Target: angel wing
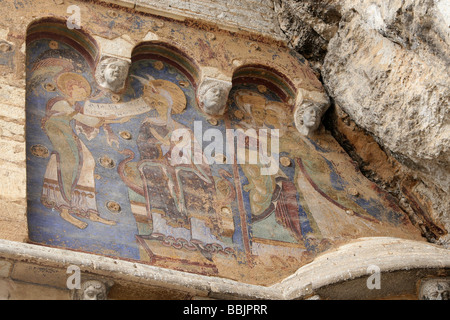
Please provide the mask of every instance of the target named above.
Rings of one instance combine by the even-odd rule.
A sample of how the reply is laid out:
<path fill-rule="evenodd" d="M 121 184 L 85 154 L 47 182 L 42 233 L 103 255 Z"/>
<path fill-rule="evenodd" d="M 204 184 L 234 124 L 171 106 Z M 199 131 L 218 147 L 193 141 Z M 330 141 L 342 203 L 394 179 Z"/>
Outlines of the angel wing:
<path fill-rule="evenodd" d="M 138 76 L 132 75 L 132 77 L 138 80 L 145 86 L 149 86 L 151 88 L 153 92 L 156 92 L 156 88 L 153 85 L 151 81 L 155 80 L 155 78 L 150 75 L 147 75 L 147 78 L 145 78 Z"/>
<path fill-rule="evenodd" d="M 132 75 L 132 77 L 138 80 L 143 84 L 145 85 L 149 84 L 150 80 L 151 81 L 156 79 L 150 75 L 147 75 L 147 78 L 139 77 L 141 76 Z"/>
<path fill-rule="evenodd" d="M 41 82 L 50 76 L 52 78 L 58 74 L 66 72 L 70 72 L 74 70 L 74 66 L 72 61 L 65 59 L 60 59 L 52 57 L 37 61 L 31 70 L 31 75 L 29 79 L 31 85 L 37 84 Z"/>

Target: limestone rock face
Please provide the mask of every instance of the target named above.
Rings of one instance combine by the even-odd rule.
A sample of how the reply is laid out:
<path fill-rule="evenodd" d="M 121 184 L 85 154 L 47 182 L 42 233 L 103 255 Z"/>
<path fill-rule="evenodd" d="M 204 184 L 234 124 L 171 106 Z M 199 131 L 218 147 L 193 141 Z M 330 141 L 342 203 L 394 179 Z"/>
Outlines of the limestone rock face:
<path fill-rule="evenodd" d="M 291 46 L 311 60 L 317 62 L 324 85 L 333 101 L 360 127 L 373 135 L 376 141 L 406 168 L 411 179 L 416 181 L 412 189 L 427 205 L 422 206 L 432 220 L 446 229 L 450 229 L 450 205 L 448 200 L 450 191 L 450 71 L 450 5 L 444 0 L 424 0 L 356 1 L 274 0 L 274 7 L 280 23 L 280 27 Z"/>
<path fill-rule="evenodd" d="M 375 1 L 368 2 L 351 0 L 349 1 L 344 1 L 342 11 L 345 12 L 353 11 L 357 13 L 361 16 L 366 25 L 391 41 L 398 44 L 404 49 L 411 50 L 420 57 L 425 60 L 433 59 L 440 63 L 439 60 L 448 64 L 450 60 L 448 53 L 450 36 L 449 30 L 450 18 L 450 4 L 444 0 L 405 0 Z"/>
<path fill-rule="evenodd" d="M 450 189 L 450 121 L 449 117 L 450 87 L 448 63 L 422 48 L 422 52 L 411 50 L 383 36 L 378 30 L 374 29 L 356 12 L 347 15 L 336 36 L 330 41 L 323 68 L 324 83 L 335 100 L 358 124 L 375 135 L 380 143 L 390 150 L 411 167 L 433 177 L 438 185 L 447 193 Z"/>
<path fill-rule="evenodd" d="M 299 52 L 312 62 L 322 61 L 326 53 L 328 41 L 333 37 L 337 30 L 339 22 L 341 18 L 341 6 L 339 1 L 333 0 L 327 0 L 323 1 L 311 0 L 300 1 L 296 0 L 274 0 L 274 8 L 281 30 L 290 46 Z"/>

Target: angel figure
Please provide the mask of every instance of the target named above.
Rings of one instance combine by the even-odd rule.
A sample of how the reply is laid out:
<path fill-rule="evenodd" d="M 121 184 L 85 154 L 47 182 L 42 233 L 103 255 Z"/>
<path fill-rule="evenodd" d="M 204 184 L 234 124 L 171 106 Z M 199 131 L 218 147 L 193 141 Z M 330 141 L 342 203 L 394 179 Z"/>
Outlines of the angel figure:
<path fill-rule="evenodd" d="M 97 209 L 94 174 L 95 161 L 91 153 L 72 128 L 71 122 L 79 123 L 91 128 L 99 128 L 105 121 L 99 118 L 88 116 L 81 113 L 81 106 L 79 102 L 84 101 L 91 95 L 91 88 L 89 82 L 80 74 L 69 72 L 58 75 L 56 81 L 57 86 L 63 96 L 49 100 L 46 107 L 46 114 L 42 121 L 42 128 L 50 140 L 53 146 L 53 150 L 45 172 L 41 201 L 46 207 L 57 210 L 62 218 L 82 230 L 87 227 L 87 223 L 76 218 L 75 216 L 82 217 L 109 225 L 115 225 L 115 222 L 100 217 Z"/>

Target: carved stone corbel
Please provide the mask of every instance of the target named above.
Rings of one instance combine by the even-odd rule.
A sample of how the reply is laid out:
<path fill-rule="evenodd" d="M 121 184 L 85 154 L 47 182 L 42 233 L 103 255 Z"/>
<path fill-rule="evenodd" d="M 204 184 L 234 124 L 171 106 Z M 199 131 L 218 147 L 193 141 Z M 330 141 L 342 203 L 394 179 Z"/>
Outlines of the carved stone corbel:
<path fill-rule="evenodd" d="M 222 80 L 218 79 L 209 77 L 204 77 L 198 88 L 197 93 L 197 97 L 200 108 L 207 114 L 215 116 L 222 115 L 224 114 L 229 93 L 231 89 L 232 85 L 232 81 Z"/>
<path fill-rule="evenodd" d="M 294 122 L 297 129 L 302 135 L 307 136 L 311 136 L 316 132 L 320 125 L 322 117 L 328 108 L 330 104 L 329 99 L 323 100 L 311 100 L 303 99 L 303 96 L 300 95 L 297 99 L 295 106 L 294 113 Z"/>
<path fill-rule="evenodd" d="M 130 60 L 110 56 L 104 55 L 100 60 L 96 68 L 95 75 L 96 80 L 98 84 L 102 87 L 111 91 L 115 93 L 119 91 L 124 88 L 127 77 L 130 64 Z"/>
<path fill-rule="evenodd" d="M 116 93 L 124 88 L 128 74 L 128 71 L 131 64 L 131 57 L 132 51 L 136 44 L 136 43 L 129 38 L 126 34 L 113 39 L 108 39 L 100 36 L 94 35 L 94 38 L 98 45 L 100 53 L 100 58 L 95 71 L 95 77 L 98 84 L 102 87 Z"/>
<path fill-rule="evenodd" d="M 90 279 L 81 283 L 80 289 L 72 289 L 72 300 L 107 300 L 109 291 L 112 286 L 113 286 L 114 282 L 110 280 Z"/>
<path fill-rule="evenodd" d="M 431 278 L 422 280 L 420 285 L 419 296 L 418 295 L 419 300 L 450 300 L 450 278 Z"/>

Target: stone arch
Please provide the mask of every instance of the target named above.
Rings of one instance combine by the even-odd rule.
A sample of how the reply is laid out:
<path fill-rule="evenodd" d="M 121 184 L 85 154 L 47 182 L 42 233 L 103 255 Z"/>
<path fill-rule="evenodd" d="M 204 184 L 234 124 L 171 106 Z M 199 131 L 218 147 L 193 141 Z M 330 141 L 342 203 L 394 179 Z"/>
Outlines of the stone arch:
<path fill-rule="evenodd" d="M 266 102 L 260 102 L 265 105 L 264 109 L 274 109 L 265 113 L 275 112 L 277 109 L 278 119 L 283 122 L 283 126 L 291 125 L 297 97 L 299 91 L 285 73 L 280 72 L 278 69 L 261 64 L 247 64 L 236 69 L 233 74 L 232 81 L 232 89 L 230 93 L 234 98 L 238 91 L 244 89 L 243 93 L 248 90 L 253 91 L 252 95 L 255 95 Z"/>
<path fill-rule="evenodd" d="M 100 54 L 99 46 L 93 37 L 81 27 L 78 29 L 68 29 L 66 20 L 50 17 L 46 17 L 34 21 L 28 26 L 26 36 L 26 42 L 28 47 L 33 42 L 38 40 L 47 39 L 60 41 L 69 45 L 82 54 L 92 69 L 94 69 Z"/>
<path fill-rule="evenodd" d="M 191 82 L 195 89 L 198 85 L 201 74 L 200 76 L 200 69 L 196 61 L 189 55 L 177 47 L 162 41 L 152 41 L 148 42 L 142 42 L 136 45 L 133 50 L 131 56 L 132 63 L 144 59 L 158 59 L 173 66 L 182 72 Z"/>
<path fill-rule="evenodd" d="M 263 85 L 277 94 L 283 102 L 291 106 L 292 106 L 296 99 L 297 93 L 297 89 L 294 84 L 286 75 L 275 68 L 260 64 L 248 64 L 241 66 L 234 71 L 232 79 L 233 85 L 241 83 L 251 83 Z"/>

